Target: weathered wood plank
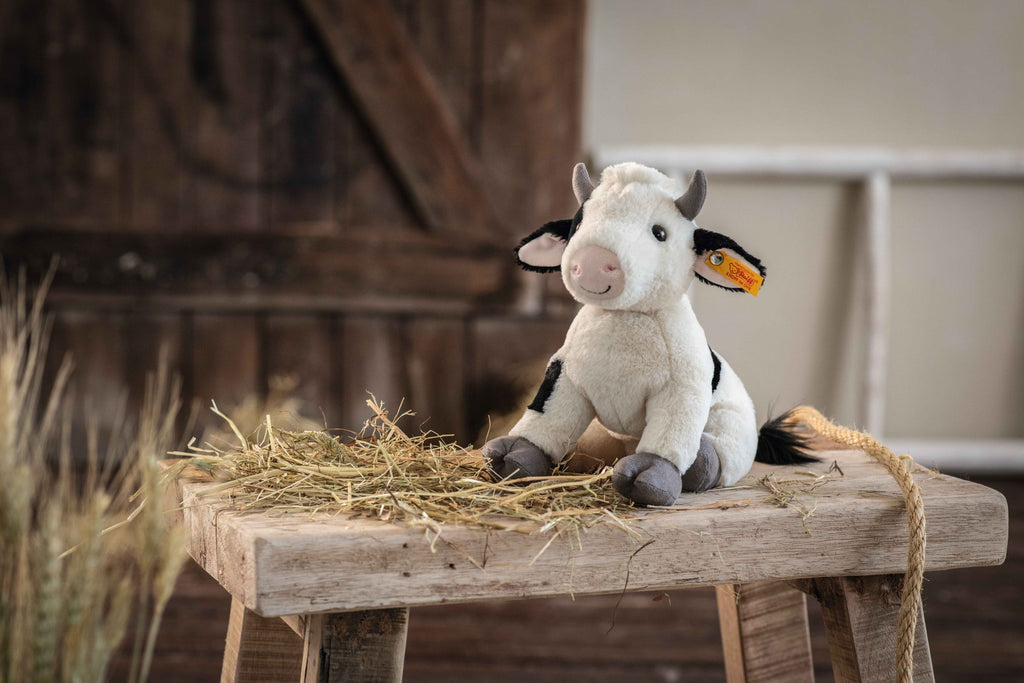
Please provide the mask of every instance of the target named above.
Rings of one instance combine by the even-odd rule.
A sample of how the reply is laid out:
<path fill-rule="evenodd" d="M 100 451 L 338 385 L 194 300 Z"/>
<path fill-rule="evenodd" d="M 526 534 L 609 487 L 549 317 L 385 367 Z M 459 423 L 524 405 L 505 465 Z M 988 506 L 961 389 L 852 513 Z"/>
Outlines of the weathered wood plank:
<path fill-rule="evenodd" d="M 378 139 L 401 178 L 421 217 L 430 228 L 478 244 L 487 242 L 487 231 L 480 228 L 501 222 L 491 209 L 481 169 L 462 138 L 455 118 L 430 74 L 419 58 L 390 6 L 385 3 L 367 3 L 356 0 L 303 0 L 302 4 L 310 16 L 335 66 L 344 77 Z"/>
<path fill-rule="evenodd" d="M 783 582 L 768 582 L 740 585 L 717 586 L 717 600 L 727 679 L 731 683 L 744 683 L 784 681 L 814 683 L 814 674 L 805 594 Z"/>
<path fill-rule="evenodd" d="M 354 613 L 314 615 L 307 617 L 302 674 L 302 683 L 399 683 L 402 679 L 405 646 L 408 627 L 408 609 L 399 608 Z"/>
<path fill-rule="evenodd" d="M 303 643 L 281 619 L 260 617 L 249 610 L 235 598 L 232 602 L 224 653 L 221 683 L 279 683 L 298 680 L 301 672 Z"/>
<path fill-rule="evenodd" d="M 699 585 L 717 585 L 823 576 L 869 575 L 902 571 L 906 561 L 906 531 L 902 497 L 888 473 L 862 452 L 822 452 L 823 461 L 805 469 L 824 474 L 835 459 L 846 473 L 815 488 L 815 514 L 805 520 L 801 511 L 774 506 L 756 481 L 770 471 L 787 478 L 810 480 L 809 476 L 758 464 L 740 484 L 749 488 L 718 490 L 683 497 L 680 504 L 713 505 L 708 509 L 676 511 L 638 511 L 631 524 L 643 542 L 612 525 L 598 524 L 581 535 L 582 551 L 566 539 L 555 541 L 538 557 L 549 536 L 452 528 L 444 530 L 445 543 L 431 548 L 421 529 L 341 516 L 316 519 L 218 513 L 216 530 L 192 527 L 192 534 L 217 535 L 220 546 L 207 539 L 206 548 L 229 548 L 223 536 L 232 532 L 246 551 L 244 564 L 228 550 L 217 566 L 235 596 L 264 616 L 299 613 L 367 609 L 489 599 L 621 592 L 628 563 L 630 591 Z M 1006 556 L 1006 502 L 998 492 L 950 477 L 923 471 L 915 476 L 924 497 L 929 527 L 928 570 L 997 564 Z M 481 564 L 486 547 L 486 569 L 476 568 L 467 555 Z"/>
<path fill-rule="evenodd" d="M 344 305 L 345 300 L 402 298 L 454 300 L 465 304 L 487 297 L 502 297 L 509 268 L 506 250 L 482 252 L 410 241 L 403 247 L 372 239 L 225 233 L 195 235 L 184 241 L 178 233 L 103 232 L 99 233 L 39 228 L 0 233 L 0 251 L 10 263 L 27 265 L 30 277 L 39 278 L 48 271 L 54 252 L 62 254 L 51 301 L 60 301 L 62 297 L 111 296 L 147 303 L 154 295 L 173 299 L 191 298 L 191 306 L 243 306 L 292 297 L 292 302 L 319 299 L 324 307 Z"/>
<path fill-rule="evenodd" d="M 884 576 L 820 578 L 809 582 L 811 592 L 821 603 L 835 679 L 839 683 L 880 683 L 896 680 L 896 637 L 902 575 L 884 575 Z M 923 611 L 919 610 L 915 636 L 913 680 L 924 683 L 934 680 Z"/>

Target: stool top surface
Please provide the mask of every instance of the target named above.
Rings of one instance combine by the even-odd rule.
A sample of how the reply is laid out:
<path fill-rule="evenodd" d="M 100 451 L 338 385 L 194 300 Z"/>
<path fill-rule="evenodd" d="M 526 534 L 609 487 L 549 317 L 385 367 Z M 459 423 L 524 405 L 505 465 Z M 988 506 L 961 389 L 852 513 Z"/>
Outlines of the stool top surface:
<path fill-rule="evenodd" d="M 906 569 L 908 534 L 902 494 L 885 468 L 860 451 L 821 451 L 818 463 L 793 467 L 756 466 L 737 486 L 681 496 L 673 509 L 639 510 L 627 520 L 628 529 L 602 522 L 573 533 L 499 531 L 447 525 L 438 539 L 422 527 L 340 515 L 276 514 L 233 511 L 225 499 L 201 494 L 211 483 L 183 480 L 179 484 L 189 554 L 233 595 L 258 614 L 272 616 L 513 598 L 593 594 L 816 577 L 901 573 Z M 927 533 L 927 571 L 998 564 L 1005 558 L 1007 543 L 1007 506 L 1002 494 L 982 486 L 918 467 L 915 476 L 925 502 Z M 783 507 L 761 481 L 768 474 L 794 497 Z"/>

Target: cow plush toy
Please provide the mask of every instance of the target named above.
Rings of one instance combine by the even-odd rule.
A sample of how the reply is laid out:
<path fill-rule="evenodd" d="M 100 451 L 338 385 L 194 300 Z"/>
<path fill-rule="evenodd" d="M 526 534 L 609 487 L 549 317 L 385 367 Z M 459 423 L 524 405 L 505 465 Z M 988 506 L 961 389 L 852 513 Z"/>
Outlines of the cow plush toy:
<path fill-rule="evenodd" d="M 550 222 L 523 240 L 515 252 L 519 265 L 531 271 L 560 272 L 567 290 L 583 305 L 569 329 L 564 344 L 551 358 L 538 393 L 509 435 L 489 441 L 482 450 L 492 470 L 500 477 L 546 476 L 568 454 L 593 420 L 626 443 L 630 453 L 616 462 L 611 481 L 618 492 L 639 505 L 671 505 L 683 490 L 696 491 L 733 484 L 747 473 L 755 459 L 778 464 L 807 461 L 800 436 L 790 430 L 784 416 L 757 429 L 754 406 L 741 381 L 726 362 L 710 348 L 686 294 L 693 280 L 728 290 L 757 292 L 766 272 L 761 263 L 729 237 L 697 227 L 694 221 L 705 200 L 706 176 L 699 170 L 686 190 L 656 170 L 631 162 L 606 168 L 595 188 L 583 163 L 574 168 L 573 189 L 580 206 L 573 219 Z"/>

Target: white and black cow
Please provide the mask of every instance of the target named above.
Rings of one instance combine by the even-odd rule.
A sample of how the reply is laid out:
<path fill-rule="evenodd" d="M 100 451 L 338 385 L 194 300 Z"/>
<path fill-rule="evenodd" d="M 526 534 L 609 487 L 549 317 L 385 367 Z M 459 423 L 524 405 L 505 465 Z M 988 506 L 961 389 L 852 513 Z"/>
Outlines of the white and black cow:
<path fill-rule="evenodd" d="M 748 472 L 755 458 L 778 464 L 806 461 L 800 438 L 789 431 L 782 417 L 757 430 L 754 406 L 741 381 L 726 362 L 710 348 L 686 293 L 694 279 L 735 292 L 742 289 L 707 264 L 708 257 L 733 259 L 764 277 L 764 266 L 729 237 L 699 228 L 693 222 L 705 201 L 705 175 L 698 170 L 685 193 L 677 183 L 656 170 L 631 162 L 606 168 L 595 188 L 583 163 L 574 168 L 573 189 L 580 206 L 573 219 L 548 223 L 525 239 L 516 250 L 518 264 L 527 269 L 542 272 L 560 271 L 567 290 L 583 305 L 569 329 L 564 344 L 551 359 L 537 395 L 509 435 L 489 441 L 482 449 L 492 468 L 501 477 L 546 476 L 568 454 L 595 417 L 608 431 L 629 442 L 631 453 L 616 463 L 612 480 L 617 491 L 640 505 L 671 505 L 682 490 L 695 491 L 733 484 Z"/>

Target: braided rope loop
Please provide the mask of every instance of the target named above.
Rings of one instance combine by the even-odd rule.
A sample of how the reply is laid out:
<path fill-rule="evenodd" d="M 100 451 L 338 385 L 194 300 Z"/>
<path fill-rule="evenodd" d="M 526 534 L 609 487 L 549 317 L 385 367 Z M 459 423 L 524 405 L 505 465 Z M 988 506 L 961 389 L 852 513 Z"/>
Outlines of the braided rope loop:
<path fill-rule="evenodd" d="M 896 647 L 898 683 L 913 683 L 913 655 L 918 614 L 921 606 L 921 594 L 925 564 L 926 536 L 924 504 L 918 487 L 911 473 L 913 461 L 909 456 L 899 457 L 868 434 L 834 424 L 813 407 L 800 405 L 790 413 L 794 421 L 804 423 L 829 440 L 864 451 L 883 465 L 894 478 L 904 496 L 907 512 L 909 536 L 907 568 L 902 585 Z"/>

